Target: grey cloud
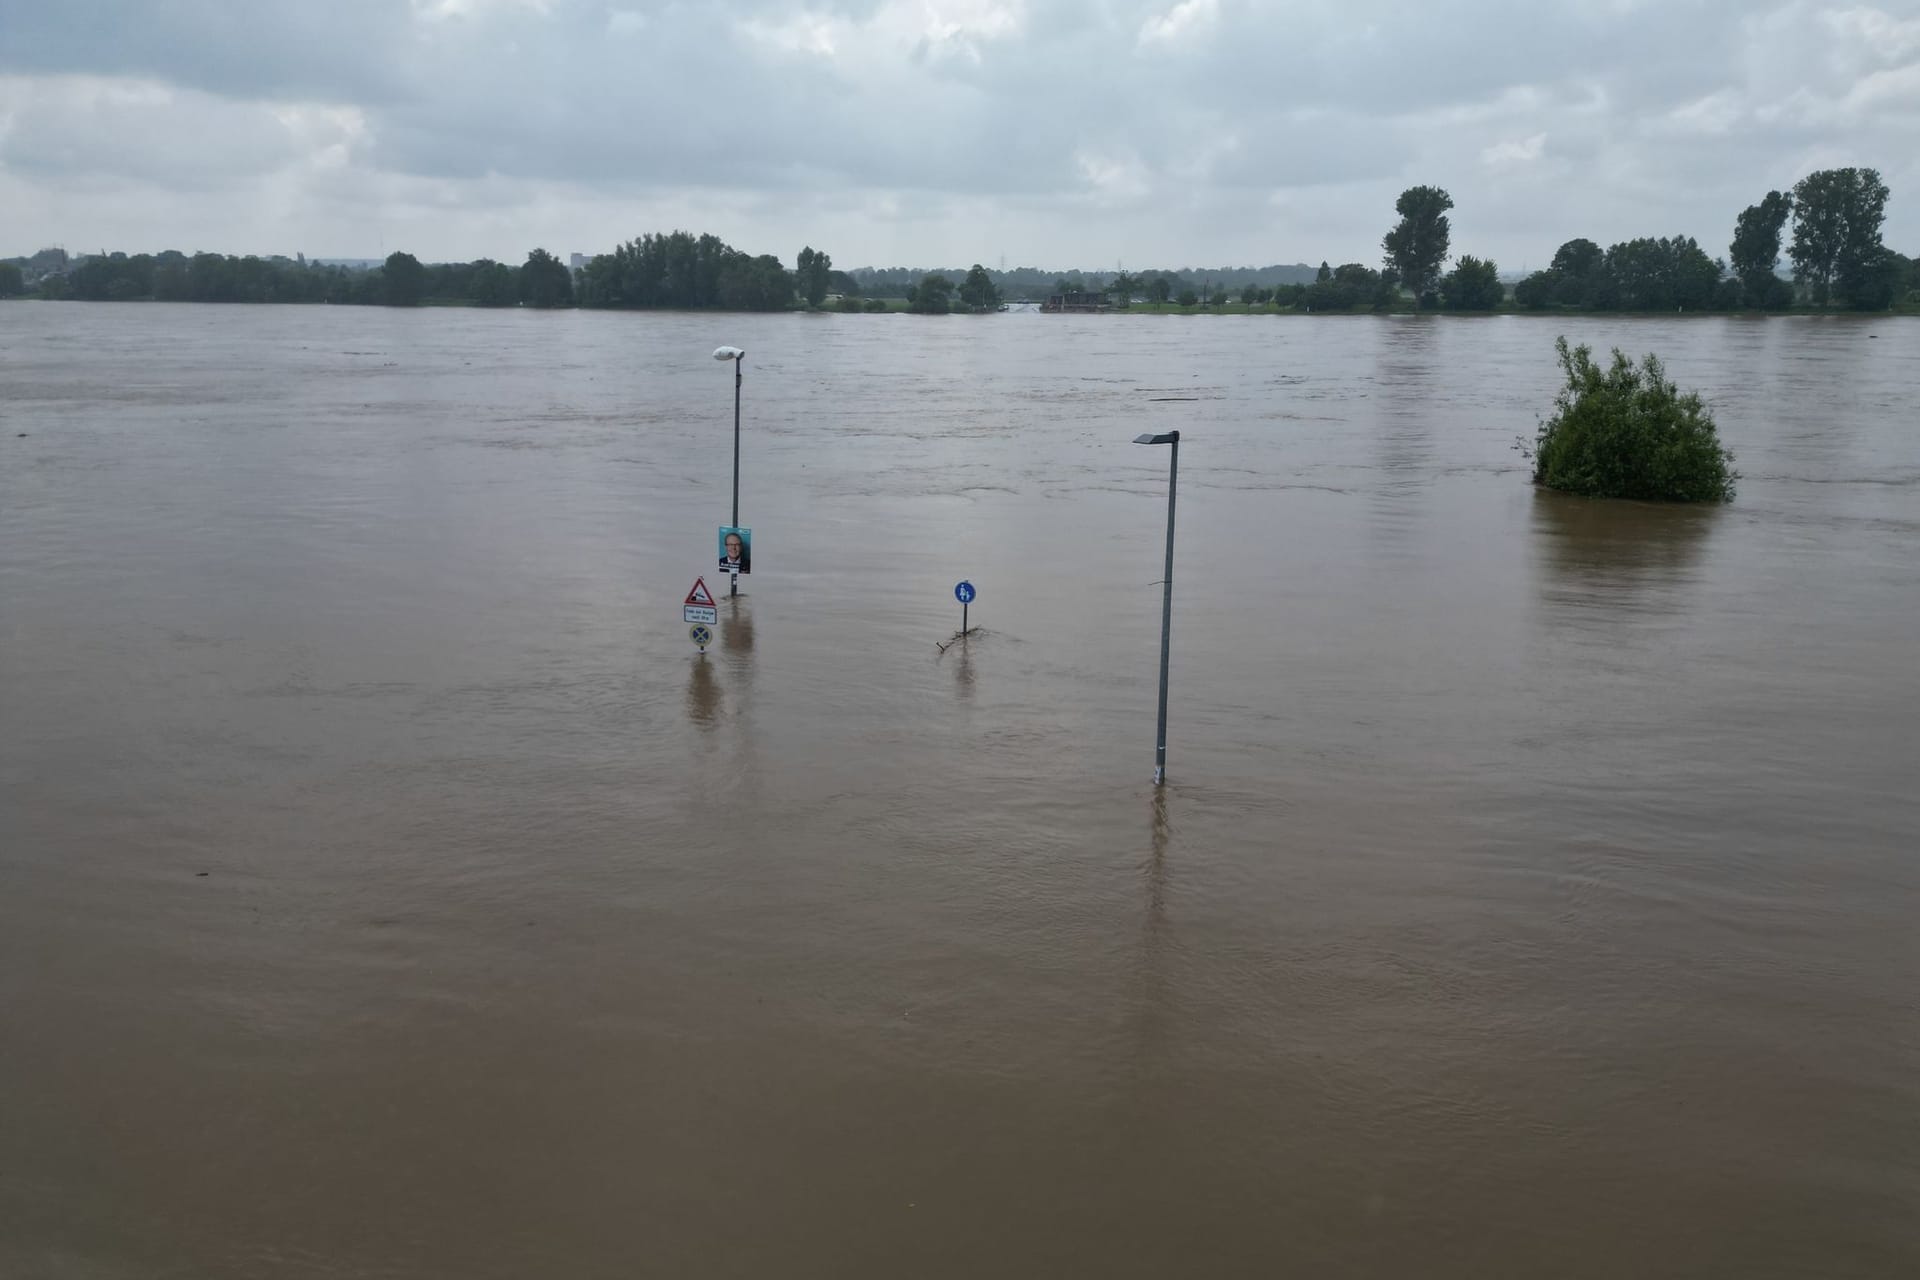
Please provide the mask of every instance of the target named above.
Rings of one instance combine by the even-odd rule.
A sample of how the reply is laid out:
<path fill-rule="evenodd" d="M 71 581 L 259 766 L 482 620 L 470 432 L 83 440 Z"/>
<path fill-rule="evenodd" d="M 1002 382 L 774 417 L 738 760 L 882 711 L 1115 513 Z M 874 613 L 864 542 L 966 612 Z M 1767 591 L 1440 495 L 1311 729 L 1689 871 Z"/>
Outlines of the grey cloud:
<path fill-rule="evenodd" d="M 14 93 L 0 84 L 0 107 L 6 108 L 7 128 L 0 135 L 0 164 L 21 175 L 58 176 L 75 173 L 140 180 L 181 190 L 213 190 L 231 182 L 306 161 L 316 150 L 344 140 L 348 126 L 324 112 L 277 110 L 256 106 L 240 109 L 206 94 L 145 84 L 122 86 L 108 80 L 63 80 L 13 105 Z"/>
<path fill-rule="evenodd" d="M 220 95 L 250 98 L 382 102 L 407 95 L 407 53 L 414 34 L 405 6 L 375 0 L 269 0 L 239 4 L 224 0 L 10 0 L 0 7 L 0 72 L 128 76 L 151 78 Z"/>

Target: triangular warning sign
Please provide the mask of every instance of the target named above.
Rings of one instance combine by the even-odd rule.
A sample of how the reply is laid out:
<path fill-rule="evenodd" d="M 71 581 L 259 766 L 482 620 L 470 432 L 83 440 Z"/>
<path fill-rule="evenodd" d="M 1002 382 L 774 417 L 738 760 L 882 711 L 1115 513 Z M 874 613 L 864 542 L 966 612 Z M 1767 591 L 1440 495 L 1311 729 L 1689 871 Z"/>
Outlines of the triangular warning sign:
<path fill-rule="evenodd" d="M 683 604 L 690 606 L 699 606 L 714 607 L 716 602 L 714 598 L 709 591 L 702 577 L 698 578 Z"/>

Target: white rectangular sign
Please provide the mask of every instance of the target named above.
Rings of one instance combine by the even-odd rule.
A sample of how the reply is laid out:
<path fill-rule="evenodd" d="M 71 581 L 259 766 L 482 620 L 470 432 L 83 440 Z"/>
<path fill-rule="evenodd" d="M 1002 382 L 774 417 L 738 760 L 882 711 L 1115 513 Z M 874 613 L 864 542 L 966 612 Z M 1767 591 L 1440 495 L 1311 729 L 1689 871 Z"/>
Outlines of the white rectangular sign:
<path fill-rule="evenodd" d="M 717 607 L 713 606 L 684 605 L 683 610 L 684 621 L 689 624 L 705 624 L 710 626 L 717 625 Z"/>

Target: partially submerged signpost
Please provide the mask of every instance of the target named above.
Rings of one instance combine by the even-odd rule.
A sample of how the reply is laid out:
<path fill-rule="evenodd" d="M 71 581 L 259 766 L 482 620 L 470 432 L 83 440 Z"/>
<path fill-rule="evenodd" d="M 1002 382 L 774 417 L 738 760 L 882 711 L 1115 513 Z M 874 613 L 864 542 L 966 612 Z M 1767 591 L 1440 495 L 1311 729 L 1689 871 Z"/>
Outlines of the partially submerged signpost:
<path fill-rule="evenodd" d="M 971 602 L 976 598 L 976 589 L 970 581 L 963 580 L 954 587 L 954 596 L 962 605 L 962 629 L 949 640 L 936 646 L 942 653 L 955 642 L 965 637 L 971 629 L 968 620 L 968 613 Z"/>
<path fill-rule="evenodd" d="M 732 346 L 720 346 L 712 354 L 716 361 L 731 361 L 735 368 L 734 391 L 734 434 L 731 527 L 738 529 L 739 522 L 740 426 L 740 407 L 743 363 L 745 350 Z M 736 567 L 731 576 L 730 595 L 737 596 L 739 571 Z"/>
<path fill-rule="evenodd" d="M 683 606 L 683 621 L 690 624 L 689 636 L 699 648 L 702 654 L 713 638 L 712 628 L 717 625 L 717 605 L 702 576 L 697 580 L 686 597 Z"/>

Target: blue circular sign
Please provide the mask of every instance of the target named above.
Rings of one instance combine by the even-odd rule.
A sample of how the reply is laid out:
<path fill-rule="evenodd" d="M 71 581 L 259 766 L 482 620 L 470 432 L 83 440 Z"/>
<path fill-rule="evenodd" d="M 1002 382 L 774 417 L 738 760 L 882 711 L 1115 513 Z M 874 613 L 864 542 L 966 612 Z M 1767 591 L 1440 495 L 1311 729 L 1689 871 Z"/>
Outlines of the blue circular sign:
<path fill-rule="evenodd" d="M 957 584 L 954 590 L 955 597 L 961 604 L 969 604 L 976 596 L 975 588 L 971 582 L 963 580 Z"/>

